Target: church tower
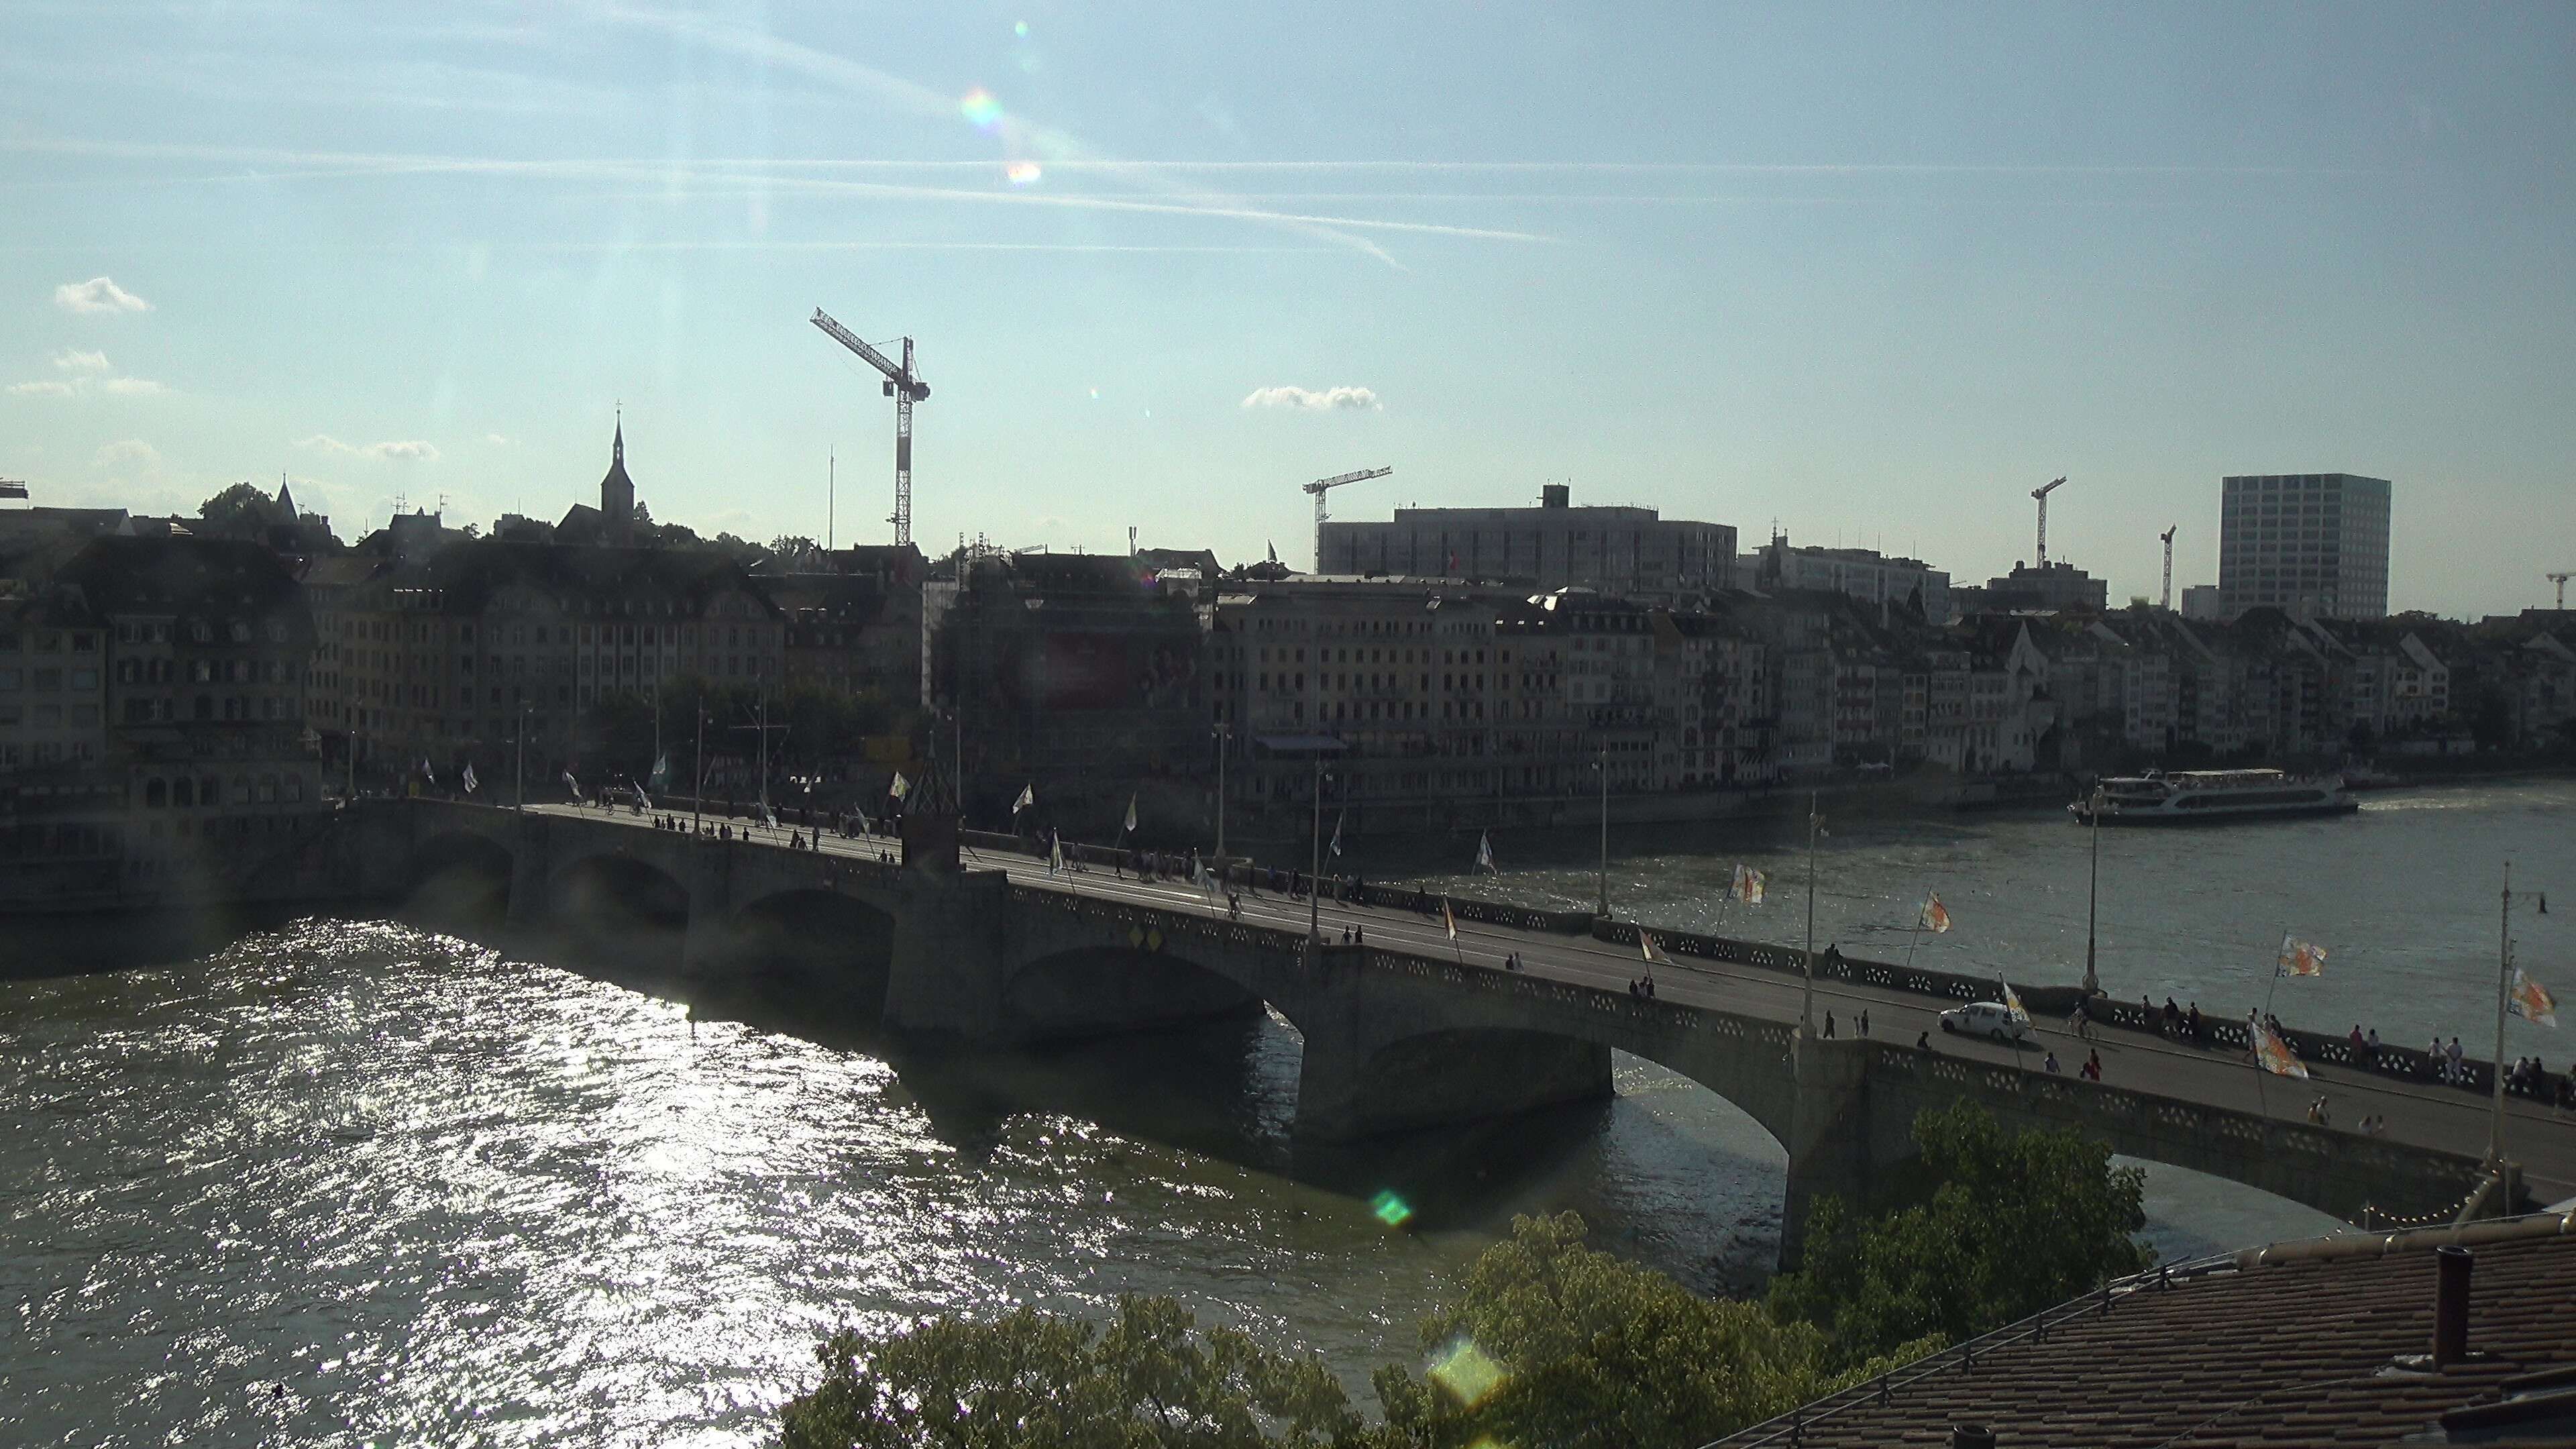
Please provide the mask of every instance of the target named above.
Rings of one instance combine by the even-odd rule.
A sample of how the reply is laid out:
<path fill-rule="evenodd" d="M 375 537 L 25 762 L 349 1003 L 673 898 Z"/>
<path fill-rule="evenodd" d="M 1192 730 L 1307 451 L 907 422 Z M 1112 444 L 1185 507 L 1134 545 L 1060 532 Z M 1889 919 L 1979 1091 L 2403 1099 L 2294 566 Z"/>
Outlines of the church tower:
<path fill-rule="evenodd" d="M 631 527 L 634 510 L 634 487 L 625 468 L 621 411 L 612 445 L 612 463 L 600 486 L 600 511 L 608 533 L 612 539 L 623 539 Z"/>

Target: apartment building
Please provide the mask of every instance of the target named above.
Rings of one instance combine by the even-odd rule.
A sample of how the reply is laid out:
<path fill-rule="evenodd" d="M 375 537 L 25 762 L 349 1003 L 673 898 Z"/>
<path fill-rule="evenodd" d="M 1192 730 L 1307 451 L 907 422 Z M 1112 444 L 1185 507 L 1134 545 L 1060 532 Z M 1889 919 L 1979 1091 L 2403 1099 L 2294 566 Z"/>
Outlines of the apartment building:
<path fill-rule="evenodd" d="M 2390 481 L 2341 473 L 2313 473 L 2296 475 L 2235 475 L 2222 479 L 2220 578 L 2221 605 L 2229 615 L 2266 605 L 2332 618 L 2365 619 L 2384 617 L 2388 611 Z"/>

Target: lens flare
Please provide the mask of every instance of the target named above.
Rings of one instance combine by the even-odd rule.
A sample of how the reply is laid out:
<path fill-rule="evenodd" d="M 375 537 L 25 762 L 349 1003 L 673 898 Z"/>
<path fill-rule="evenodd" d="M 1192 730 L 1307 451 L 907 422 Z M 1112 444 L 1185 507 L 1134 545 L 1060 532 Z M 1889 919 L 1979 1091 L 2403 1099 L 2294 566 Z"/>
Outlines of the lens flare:
<path fill-rule="evenodd" d="M 1023 186 L 1035 183 L 1042 175 L 1041 167 L 1036 162 L 1027 160 L 1016 160 L 1007 164 L 1005 171 L 1006 178 L 1012 185 Z"/>
<path fill-rule="evenodd" d="M 1463 1406 L 1471 1409 L 1489 1397 L 1508 1378 L 1505 1369 L 1476 1346 L 1471 1339 L 1462 1337 L 1451 1342 L 1428 1371 L 1428 1376 L 1456 1397 Z"/>
<path fill-rule="evenodd" d="M 1391 1190 L 1386 1190 L 1376 1195 L 1371 1204 L 1372 1212 L 1389 1227 L 1400 1227 L 1413 1216 L 1412 1208 Z"/>
<path fill-rule="evenodd" d="M 989 132 L 998 128 L 1004 119 L 1004 112 L 1000 102 L 990 92 L 979 86 L 971 90 L 960 100 L 961 112 L 967 120 L 978 128 Z"/>
<path fill-rule="evenodd" d="M 1015 22 L 1014 33 L 1017 38 L 1026 39 L 1029 33 L 1029 26 L 1026 20 Z"/>

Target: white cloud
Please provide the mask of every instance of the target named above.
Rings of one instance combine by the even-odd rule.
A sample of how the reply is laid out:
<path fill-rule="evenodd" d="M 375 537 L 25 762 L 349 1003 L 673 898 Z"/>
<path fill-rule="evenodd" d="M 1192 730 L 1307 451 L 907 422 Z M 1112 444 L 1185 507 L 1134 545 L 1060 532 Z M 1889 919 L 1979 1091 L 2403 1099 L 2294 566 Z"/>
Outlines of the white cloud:
<path fill-rule="evenodd" d="M 73 349 L 55 355 L 52 365 L 67 378 L 34 380 L 11 384 L 7 390 L 12 395 L 68 398 L 96 393 L 124 397 L 163 395 L 169 390 L 157 381 L 113 375 L 113 365 L 102 351 Z"/>
<path fill-rule="evenodd" d="M 93 458 L 93 466 L 102 469 L 113 469 L 132 467 L 147 471 L 155 470 L 161 465 L 161 456 L 153 446 L 141 439 L 126 439 L 107 444 L 98 449 Z"/>
<path fill-rule="evenodd" d="M 121 312 L 139 312 L 151 310 L 151 303 L 119 286 L 108 276 L 99 276 L 84 282 L 60 284 L 54 291 L 54 299 L 59 308 L 78 313 Z"/>
<path fill-rule="evenodd" d="M 497 433 L 487 433 L 484 440 L 494 445 L 505 446 L 509 443 L 509 439 Z"/>
<path fill-rule="evenodd" d="M 1293 410 L 1381 410 L 1382 405 L 1374 391 L 1368 387 L 1336 386 L 1318 391 L 1292 386 L 1276 386 L 1257 389 L 1244 398 L 1241 404 L 1244 409 L 1265 408 L 1283 408 Z"/>
<path fill-rule="evenodd" d="M 376 460 L 435 461 L 441 456 L 439 450 L 429 442 L 421 440 L 390 440 L 361 445 L 347 443 L 326 434 L 316 434 L 297 441 L 296 446 L 313 449 L 340 456 L 371 458 Z"/>

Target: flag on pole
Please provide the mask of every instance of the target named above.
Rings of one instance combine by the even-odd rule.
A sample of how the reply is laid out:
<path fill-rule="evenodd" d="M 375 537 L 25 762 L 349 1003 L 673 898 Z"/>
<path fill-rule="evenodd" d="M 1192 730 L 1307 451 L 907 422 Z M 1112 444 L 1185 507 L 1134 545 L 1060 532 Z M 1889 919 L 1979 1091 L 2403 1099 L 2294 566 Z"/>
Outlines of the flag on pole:
<path fill-rule="evenodd" d="M 1033 788 L 1033 783 L 1026 785 L 1015 800 L 1012 807 L 1012 812 L 1014 816 L 1033 805 L 1034 801 Z"/>
<path fill-rule="evenodd" d="M 776 829 L 779 823 L 773 808 L 764 800 L 760 804 L 762 822 L 767 828 Z"/>
<path fill-rule="evenodd" d="M 472 794 L 478 790 L 478 781 L 472 766 L 470 762 L 463 767 L 461 779 L 465 793 Z"/>
<path fill-rule="evenodd" d="M 1952 927 L 1951 917 L 1935 891 L 1928 894 L 1919 912 L 1918 919 L 1919 928 L 1929 930 L 1936 934 L 1946 934 Z"/>
<path fill-rule="evenodd" d="M 1337 815 L 1336 826 L 1328 846 L 1329 853 L 1336 858 L 1342 855 L 1342 843 L 1343 825 L 1346 814 L 1346 808 Z"/>
<path fill-rule="evenodd" d="M 2008 1013 L 2015 1021 L 2027 1025 L 2030 1019 L 2025 1007 L 2007 980 L 1999 977 L 2004 1005 Z"/>
<path fill-rule="evenodd" d="M 888 790 L 889 797 L 899 801 L 903 800 L 909 793 L 911 785 L 899 770 L 894 772 Z"/>
<path fill-rule="evenodd" d="M 2543 1026 L 2556 1028 L 2554 997 L 2546 988 L 2526 975 L 2517 965 L 2513 970 L 2507 1008 L 2510 1013 Z"/>
<path fill-rule="evenodd" d="M 1731 892 L 1737 900 L 1757 906 L 1764 903 L 1767 880 L 1765 874 L 1747 865 L 1739 864 L 1735 869 Z"/>
<path fill-rule="evenodd" d="M 1499 874 L 1491 849 L 1489 832 L 1481 833 L 1475 864 L 1476 870 Z"/>
<path fill-rule="evenodd" d="M 1131 791 L 1131 798 L 1124 817 L 1123 828 L 1124 832 L 1132 834 L 1138 827 L 1137 794 Z"/>
<path fill-rule="evenodd" d="M 1668 959 L 1658 951 L 1651 933 L 1641 928 L 1639 932 L 1639 939 L 1643 959 L 1650 964 L 1669 964 Z"/>
<path fill-rule="evenodd" d="M 2302 977 L 2321 976 L 2328 954 L 2323 948 L 2285 934 L 2282 941 L 2276 967 L 2280 974 Z"/>
<path fill-rule="evenodd" d="M 1444 896 L 1442 900 L 1442 916 L 1447 937 L 1454 942 L 1458 939 L 1458 931 L 1454 915 L 1448 898 Z"/>
<path fill-rule="evenodd" d="M 1047 869 L 1050 876 L 1058 874 L 1064 867 L 1064 858 L 1060 836 L 1051 838 Z"/>
<path fill-rule="evenodd" d="M 2284 1040 L 2266 1023 L 2257 1020 L 2255 1024 L 2256 1038 L 2255 1046 L 2258 1063 L 2263 1069 L 2276 1075 L 2307 1080 L 2309 1073 Z"/>
<path fill-rule="evenodd" d="M 654 809 L 653 802 L 645 790 L 638 788 L 636 792 L 638 809 L 645 811 L 650 811 Z"/>
<path fill-rule="evenodd" d="M 434 771 L 428 758 L 424 756 L 421 760 L 419 768 L 425 783 L 435 787 L 437 781 Z"/>
<path fill-rule="evenodd" d="M 651 788 L 659 789 L 668 787 L 670 775 L 670 762 L 668 752 L 664 751 L 657 759 L 648 777 L 648 783 Z"/>
<path fill-rule="evenodd" d="M 584 798 L 576 779 L 570 771 L 566 769 L 561 776 L 571 797 L 577 801 Z"/>

